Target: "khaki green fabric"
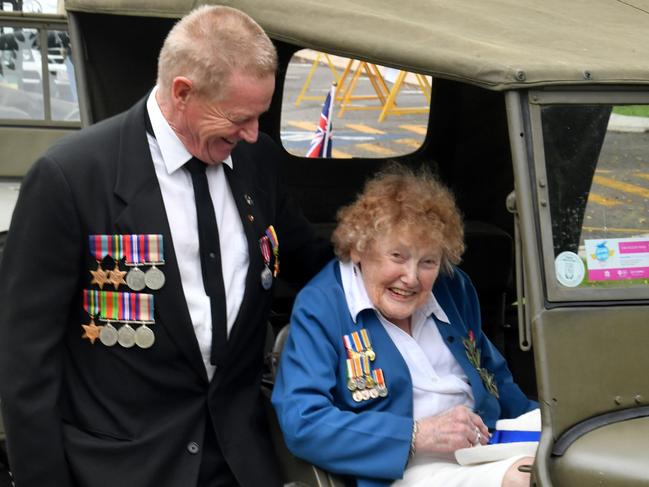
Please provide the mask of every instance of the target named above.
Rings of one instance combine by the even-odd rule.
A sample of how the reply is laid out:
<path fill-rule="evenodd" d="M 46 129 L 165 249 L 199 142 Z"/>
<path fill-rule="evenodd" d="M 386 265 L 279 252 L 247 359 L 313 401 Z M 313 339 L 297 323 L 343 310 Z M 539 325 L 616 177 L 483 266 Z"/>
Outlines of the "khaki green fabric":
<path fill-rule="evenodd" d="M 560 84 L 649 84 L 649 0 L 308 0 L 225 0 L 210 2 L 183 0 L 113 0 L 66 0 L 66 8 L 70 11 L 99 12 L 115 14 L 178 17 L 200 3 L 218 3 L 240 8 L 257 20 L 272 37 L 332 53 L 446 78 L 462 80 L 492 89 L 501 90 L 521 87 Z"/>

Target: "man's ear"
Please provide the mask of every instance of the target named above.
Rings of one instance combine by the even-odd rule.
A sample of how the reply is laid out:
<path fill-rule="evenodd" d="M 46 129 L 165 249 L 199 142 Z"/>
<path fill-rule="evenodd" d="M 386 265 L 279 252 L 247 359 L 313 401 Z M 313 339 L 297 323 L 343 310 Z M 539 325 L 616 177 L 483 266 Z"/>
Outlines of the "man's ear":
<path fill-rule="evenodd" d="M 193 82 L 189 78 L 182 76 L 177 76 L 172 80 L 171 91 L 173 105 L 178 110 L 184 110 L 190 98 L 194 95 L 193 90 Z"/>

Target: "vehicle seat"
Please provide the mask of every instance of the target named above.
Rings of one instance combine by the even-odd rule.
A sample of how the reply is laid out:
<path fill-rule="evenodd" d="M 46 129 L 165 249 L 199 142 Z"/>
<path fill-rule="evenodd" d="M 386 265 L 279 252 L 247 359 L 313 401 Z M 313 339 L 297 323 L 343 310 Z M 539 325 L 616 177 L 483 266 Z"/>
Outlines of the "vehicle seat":
<path fill-rule="evenodd" d="M 459 267 L 469 275 L 476 289 L 480 302 L 483 330 L 493 342 L 499 337 L 505 324 L 506 295 L 513 282 L 513 242 L 511 236 L 501 229 L 489 223 L 478 221 L 465 221 L 465 237 L 466 249 Z"/>
<path fill-rule="evenodd" d="M 267 354 L 266 361 L 272 377 L 270 387 L 263 387 L 265 403 L 272 443 L 280 466 L 280 470 L 286 487 L 345 487 L 346 483 L 342 479 L 300 459 L 292 454 L 287 448 L 273 407 L 270 400 L 272 388 L 277 371 L 277 366 L 288 335 L 289 325 L 285 325 L 277 334 L 271 351 Z"/>

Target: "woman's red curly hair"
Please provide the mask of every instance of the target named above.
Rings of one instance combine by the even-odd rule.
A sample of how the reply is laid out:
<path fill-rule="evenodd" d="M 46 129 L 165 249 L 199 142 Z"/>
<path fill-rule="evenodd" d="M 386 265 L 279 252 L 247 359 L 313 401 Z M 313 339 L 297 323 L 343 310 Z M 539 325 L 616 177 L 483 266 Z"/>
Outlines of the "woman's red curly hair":
<path fill-rule="evenodd" d="M 338 224 L 332 236 L 335 252 L 341 261 L 349 261 L 352 248 L 361 253 L 365 252 L 379 236 L 406 234 L 422 245 L 432 244 L 442 246 L 442 269 L 450 273 L 453 265 L 458 264 L 464 251 L 464 234 L 462 218 L 451 191 L 445 186 L 425 167 L 415 171 L 399 163 L 393 163 L 366 182 L 363 191 L 353 203 L 340 209 L 337 215 Z"/>

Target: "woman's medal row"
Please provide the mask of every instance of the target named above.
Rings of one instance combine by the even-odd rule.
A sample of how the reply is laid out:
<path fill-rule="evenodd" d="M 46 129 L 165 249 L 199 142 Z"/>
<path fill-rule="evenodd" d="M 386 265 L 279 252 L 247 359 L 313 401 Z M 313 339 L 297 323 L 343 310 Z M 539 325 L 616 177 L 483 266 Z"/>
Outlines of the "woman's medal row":
<path fill-rule="evenodd" d="M 368 332 L 364 327 L 360 332 L 355 331 L 348 335 L 344 335 L 343 338 L 344 345 L 347 352 L 348 358 L 353 358 L 358 355 L 367 357 L 371 361 L 375 361 L 376 355 L 372 347 Z"/>
<path fill-rule="evenodd" d="M 372 348 L 369 335 L 366 329 L 361 329 L 360 332 L 352 332 L 351 334 L 343 336 L 343 341 L 347 354 L 346 364 L 347 376 L 347 387 L 352 393 L 352 398 L 356 402 L 387 396 L 388 391 L 385 382 L 381 368 L 372 370 L 371 366 L 371 362 L 375 360 L 376 355 Z"/>
<path fill-rule="evenodd" d="M 388 396 L 388 390 L 384 378 L 382 369 L 378 368 L 373 370 L 366 374 L 364 369 L 362 375 L 357 375 L 357 368 L 356 363 L 359 358 L 355 360 L 347 359 L 347 387 L 352 394 L 352 399 L 356 402 L 384 397 Z"/>
<path fill-rule="evenodd" d="M 90 318 L 90 323 L 86 325 L 81 325 L 84 331 L 82 338 L 88 338 L 93 345 L 97 338 L 103 345 L 111 347 L 117 344 L 125 348 L 130 348 L 134 346 L 144 349 L 150 348 L 155 343 L 155 335 L 152 329 L 147 325 L 154 324 L 154 304 L 153 295 L 141 293 L 125 293 L 91 290 L 83 290 L 83 305 Z M 95 318 L 104 323 L 98 326 L 95 322 Z M 118 330 L 113 323 L 120 325 Z M 132 325 L 139 325 L 135 330 Z"/>
<path fill-rule="evenodd" d="M 165 275 L 157 266 L 165 264 L 164 257 L 163 236 L 159 234 L 132 234 L 128 235 L 89 235 L 89 246 L 90 252 L 97 261 L 97 269 L 90 272 L 93 278 L 90 284 L 97 284 L 102 290 L 105 284 L 113 284 L 115 291 L 123 284 L 127 285 L 132 291 L 140 291 L 146 288 L 153 290 L 161 289 L 165 283 Z M 106 256 L 111 257 L 115 263 L 114 269 L 110 270 L 104 269 L 101 263 Z M 129 272 L 120 270 L 120 264 L 123 260 L 125 267 L 130 267 Z M 142 264 L 151 266 L 146 272 L 141 269 Z"/>

